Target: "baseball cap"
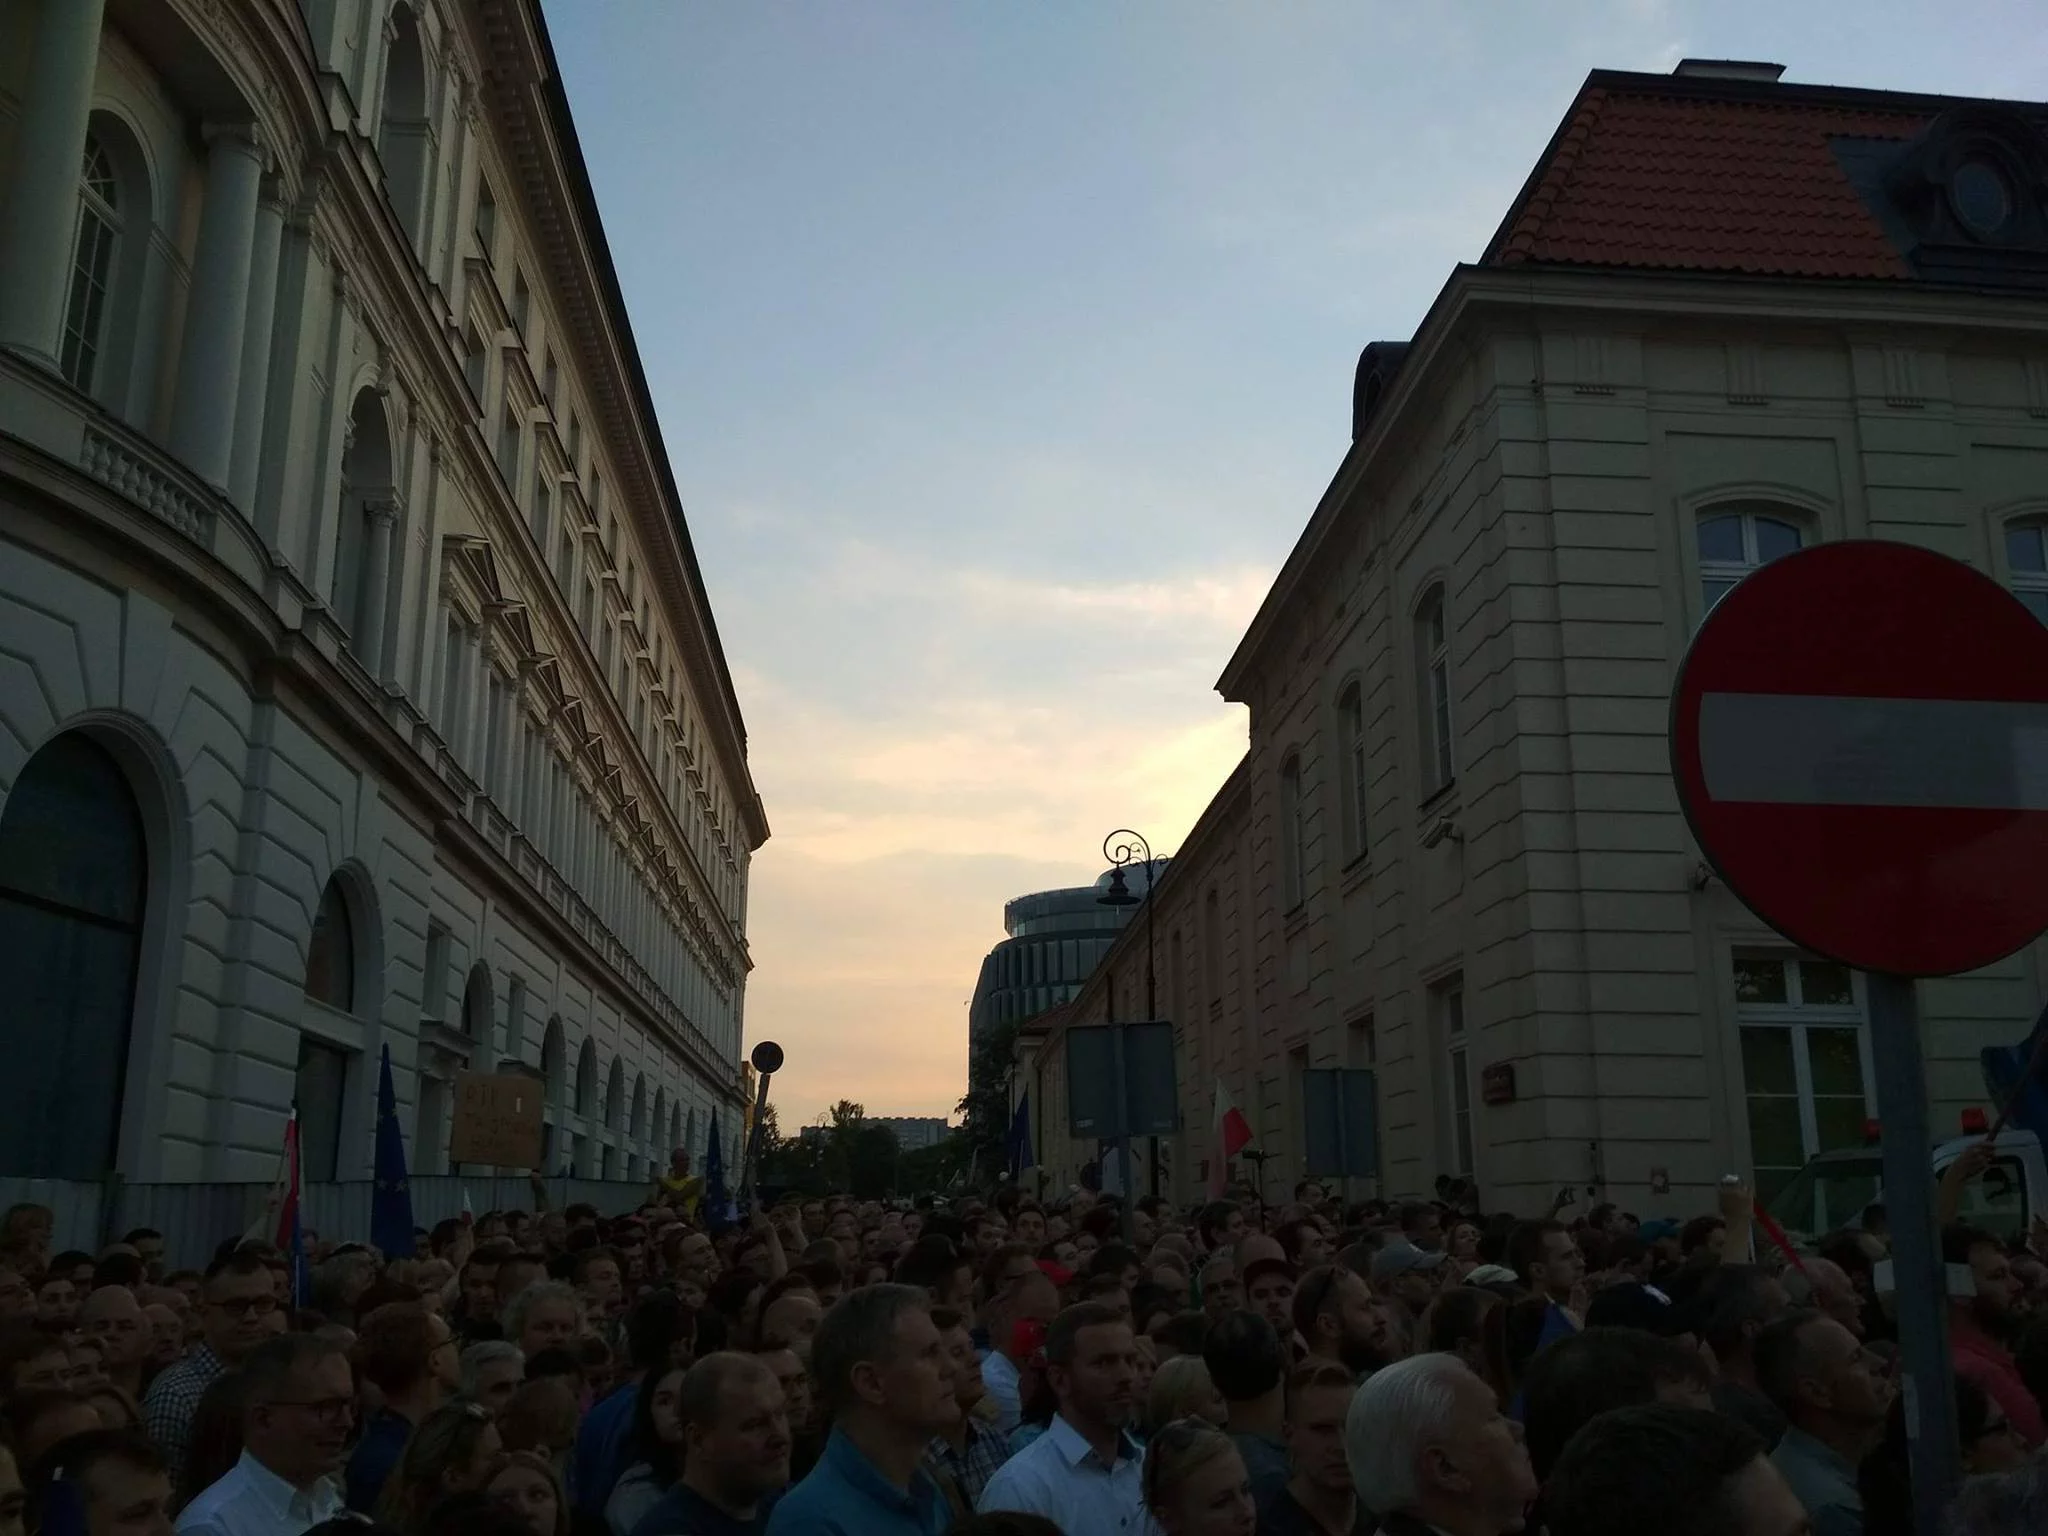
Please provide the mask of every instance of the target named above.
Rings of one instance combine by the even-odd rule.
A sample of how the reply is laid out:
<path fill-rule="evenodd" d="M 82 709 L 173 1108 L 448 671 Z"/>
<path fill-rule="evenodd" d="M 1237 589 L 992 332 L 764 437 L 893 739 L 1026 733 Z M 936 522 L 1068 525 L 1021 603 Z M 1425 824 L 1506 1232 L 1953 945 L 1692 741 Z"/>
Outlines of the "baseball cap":
<path fill-rule="evenodd" d="M 1463 1283 L 1471 1286 L 1519 1285 L 1519 1279 L 1511 1269 L 1497 1264 L 1488 1264 L 1475 1267 L 1465 1278 Z"/>
<path fill-rule="evenodd" d="M 1442 1252 L 1428 1252 L 1408 1243 L 1389 1243 L 1381 1248 L 1372 1260 L 1371 1277 L 1374 1281 L 1390 1279 L 1407 1272 L 1434 1270 L 1446 1261 L 1447 1255 Z"/>

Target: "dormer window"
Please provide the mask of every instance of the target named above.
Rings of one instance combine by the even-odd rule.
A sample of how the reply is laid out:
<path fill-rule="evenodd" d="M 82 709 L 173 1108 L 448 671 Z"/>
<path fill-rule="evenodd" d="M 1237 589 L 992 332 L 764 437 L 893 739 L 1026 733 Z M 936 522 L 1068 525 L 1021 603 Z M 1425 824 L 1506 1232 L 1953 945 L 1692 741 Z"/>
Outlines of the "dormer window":
<path fill-rule="evenodd" d="M 1970 233 L 1980 238 L 1996 237 L 2012 220 L 2017 204 L 2006 170 L 1990 157 L 1979 155 L 1963 160 L 1951 175 L 1948 188 L 1949 198 L 1958 222 Z"/>

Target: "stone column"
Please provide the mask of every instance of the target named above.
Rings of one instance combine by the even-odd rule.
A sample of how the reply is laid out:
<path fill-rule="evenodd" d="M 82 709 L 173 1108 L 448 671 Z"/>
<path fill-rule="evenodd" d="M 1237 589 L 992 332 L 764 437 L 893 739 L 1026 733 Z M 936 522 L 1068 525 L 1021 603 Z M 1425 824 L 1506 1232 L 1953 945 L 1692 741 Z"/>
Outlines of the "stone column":
<path fill-rule="evenodd" d="M 233 503 L 253 518 L 270 384 L 270 361 L 284 222 L 281 187 L 275 177 L 266 179 L 259 198 L 250 268 L 249 297 L 237 390 L 228 489 Z"/>
<path fill-rule="evenodd" d="M 71 273 L 80 180 L 101 31 L 103 0 L 45 0 L 22 79 L 25 91 L 16 125 L 11 173 L 15 180 L 0 222 L 0 343 L 54 370 L 59 362 L 65 301 Z"/>
<path fill-rule="evenodd" d="M 251 266 L 263 155 L 252 125 L 209 125 L 205 193 L 180 357 L 169 442 L 170 448 L 207 482 L 227 489 L 245 329 L 249 311 Z"/>
<path fill-rule="evenodd" d="M 357 658 L 374 679 L 384 680 L 384 644 L 394 538 L 401 503 L 394 494 L 384 493 L 367 498 L 363 507 L 369 524 L 369 539 L 359 580 L 363 584 L 358 609 L 361 633 L 352 636 L 351 643 Z"/>

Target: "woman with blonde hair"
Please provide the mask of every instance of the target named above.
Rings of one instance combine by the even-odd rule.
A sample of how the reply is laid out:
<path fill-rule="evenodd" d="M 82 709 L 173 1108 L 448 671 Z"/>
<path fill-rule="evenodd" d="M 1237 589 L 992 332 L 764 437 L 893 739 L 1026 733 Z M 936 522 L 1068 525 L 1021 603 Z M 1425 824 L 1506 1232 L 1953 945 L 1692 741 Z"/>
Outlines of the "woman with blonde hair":
<path fill-rule="evenodd" d="M 1164 1536 L 1254 1536 L 1258 1518 L 1244 1461 L 1229 1437 L 1204 1418 L 1180 1418 L 1167 1423 L 1147 1444 L 1142 1476 L 1145 1503 Z"/>
<path fill-rule="evenodd" d="M 1158 1366 L 1143 1404 L 1142 1426 L 1148 1436 L 1174 1420 L 1198 1417 L 1220 1428 L 1227 1420 L 1227 1408 L 1220 1393 L 1215 1387 L 1200 1355 L 1176 1355 Z"/>
<path fill-rule="evenodd" d="M 378 1498 L 376 1518 L 407 1536 L 429 1536 L 431 1511 L 450 1495 L 480 1489 L 486 1468 L 502 1451 L 502 1441 L 488 1411 L 473 1402 L 450 1403 L 429 1413 L 414 1430 Z"/>

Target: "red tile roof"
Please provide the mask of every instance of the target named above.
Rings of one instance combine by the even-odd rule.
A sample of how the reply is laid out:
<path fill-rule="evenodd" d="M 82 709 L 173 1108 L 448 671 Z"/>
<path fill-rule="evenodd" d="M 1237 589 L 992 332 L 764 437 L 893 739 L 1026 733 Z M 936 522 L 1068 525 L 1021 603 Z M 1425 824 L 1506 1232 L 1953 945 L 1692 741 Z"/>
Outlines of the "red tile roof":
<path fill-rule="evenodd" d="M 1930 111 L 1801 98 L 1796 87 L 1778 87 L 1765 99 L 1729 99 L 1658 89 L 1648 81 L 1642 89 L 1589 83 L 1555 139 L 1548 156 L 1485 258 L 1487 264 L 1553 263 L 1841 278 L 1907 278 L 1910 269 L 1868 204 L 1849 180 L 1831 145 L 1839 137 L 1911 140 L 1932 120 Z"/>

